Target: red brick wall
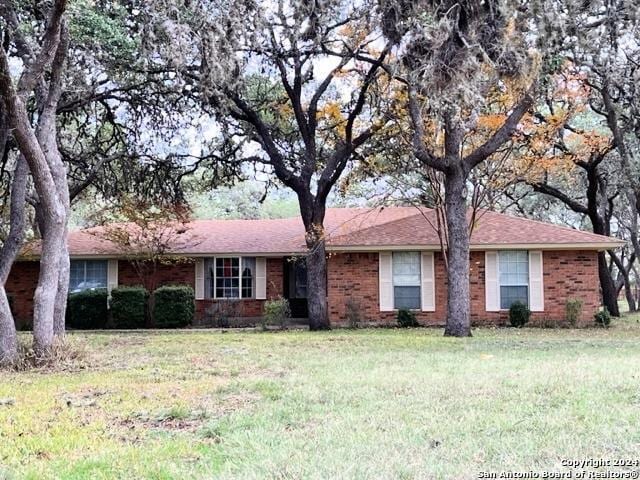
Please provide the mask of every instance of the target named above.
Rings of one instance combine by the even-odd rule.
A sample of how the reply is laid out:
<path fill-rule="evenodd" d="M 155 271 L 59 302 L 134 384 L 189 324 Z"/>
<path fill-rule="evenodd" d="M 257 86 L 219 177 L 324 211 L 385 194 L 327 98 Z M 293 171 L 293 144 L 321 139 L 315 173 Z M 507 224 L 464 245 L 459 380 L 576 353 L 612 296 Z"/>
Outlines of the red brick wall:
<path fill-rule="evenodd" d="M 220 309 L 230 312 L 239 317 L 261 317 L 265 300 L 237 300 L 233 301 L 205 299 L 196 301 L 196 322 L 201 323 L 206 321 L 205 317 Z M 160 265 L 156 272 L 157 286 L 173 284 L 181 284 L 195 287 L 195 262 L 181 262 L 174 264 Z M 267 298 L 271 299 L 283 294 L 283 258 L 267 258 Z M 139 276 L 129 262 L 119 261 L 119 285 L 136 285 L 141 283 Z"/>
<path fill-rule="evenodd" d="M 22 261 L 14 263 L 6 284 L 7 295 L 11 297 L 14 316 L 17 328 L 19 329 L 31 327 L 33 315 L 33 298 L 38 279 L 39 271 L 39 262 L 35 261 Z"/>
<path fill-rule="evenodd" d="M 8 295 L 12 298 L 12 303 L 17 326 L 21 328 L 31 326 L 33 314 L 33 297 L 39 273 L 39 263 L 35 261 L 20 261 L 13 265 L 6 287 Z M 180 262 L 172 265 L 160 265 L 156 272 L 157 278 L 156 282 L 157 286 L 176 284 L 195 286 L 195 262 Z M 267 258 L 267 298 L 271 299 L 283 294 L 283 258 Z M 118 264 L 118 284 L 124 286 L 132 286 L 142 284 L 140 277 L 129 262 L 121 260 Z M 265 300 L 241 300 L 237 302 L 239 309 L 239 315 L 243 317 L 261 317 Z M 202 316 L 207 308 L 214 304 L 224 302 L 211 300 L 197 300 L 196 305 L 196 315 L 197 319 Z"/>
<path fill-rule="evenodd" d="M 580 298 L 583 302 L 583 316 L 581 324 L 590 324 L 593 320 L 593 314 L 599 306 L 600 302 L 597 262 L 597 251 L 545 251 L 543 255 L 545 311 L 532 313 L 531 325 L 550 325 L 564 322 L 565 314 L 565 301 L 569 298 Z M 328 285 L 328 304 L 332 323 L 337 325 L 346 323 L 346 301 L 351 298 L 360 305 L 361 314 L 364 321 L 379 324 L 396 324 L 396 312 L 379 312 L 378 267 L 378 253 L 343 253 L 332 255 L 329 260 Z M 473 251 L 470 258 L 471 317 L 474 325 L 499 324 L 506 324 L 508 320 L 508 312 L 485 312 L 484 266 L 484 252 Z M 443 325 L 446 317 L 446 274 L 441 253 L 435 253 L 435 282 L 436 312 L 417 312 L 417 319 L 424 325 Z"/>
<path fill-rule="evenodd" d="M 583 300 L 583 324 L 589 324 L 600 303 L 597 267 L 597 253 L 592 251 L 545 251 L 543 259 L 544 267 L 545 311 L 533 313 L 532 325 L 548 325 L 564 321 L 565 302 L 567 298 L 579 298 Z M 378 253 L 345 253 L 331 255 L 328 262 L 329 311 L 332 323 L 338 325 L 346 323 L 345 308 L 348 299 L 352 298 L 360 304 L 363 320 L 381 324 L 396 324 L 395 312 L 379 312 L 378 299 Z M 39 269 L 38 262 L 21 261 L 14 265 L 7 283 L 7 293 L 12 297 L 15 316 L 19 327 L 31 325 L 33 310 L 33 298 Z M 471 286 L 472 320 L 475 325 L 507 323 L 508 316 L 506 312 L 486 312 L 484 286 L 484 252 L 472 252 L 470 279 Z M 435 274 L 436 312 L 418 312 L 417 316 L 420 322 L 427 325 L 442 325 L 446 316 L 446 277 L 442 255 L 435 253 Z M 159 285 L 179 283 L 194 286 L 195 274 L 193 263 L 183 263 L 176 265 L 161 266 L 159 270 Z M 267 258 L 267 297 L 272 298 L 283 294 L 283 258 Z M 119 261 L 119 285 L 135 285 L 141 283 L 133 268 L 127 262 Z M 258 300 L 241 300 L 240 313 L 242 317 L 257 317 L 261 315 L 264 301 Z M 210 300 L 196 301 L 197 314 L 202 317 L 207 308 L 217 302 Z"/>
<path fill-rule="evenodd" d="M 187 285 L 193 288 L 195 284 L 195 262 L 186 260 L 170 264 L 164 264 L 158 265 L 155 274 L 155 288 L 166 285 Z M 128 286 L 143 285 L 140 276 L 132 264 L 128 261 L 120 260 L 118 263 L 118 285 L 123 286 Z M 151 288 L 154 288 L 148 283 Z"/>

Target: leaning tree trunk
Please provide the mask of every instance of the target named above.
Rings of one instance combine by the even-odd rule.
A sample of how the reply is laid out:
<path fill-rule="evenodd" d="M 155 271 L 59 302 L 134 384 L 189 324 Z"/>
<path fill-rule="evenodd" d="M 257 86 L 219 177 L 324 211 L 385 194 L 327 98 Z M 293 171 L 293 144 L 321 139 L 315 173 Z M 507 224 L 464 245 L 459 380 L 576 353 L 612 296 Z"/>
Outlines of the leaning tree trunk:
<path fill-rule="evenodd" d="M 18 255 L 24 239 L 25 223 L 25 201 L 28 177 L 28 166 L 24 158 L 21 154 L 17 161 L 12 182 L 10 201 L 10 228 L 9 233 L 0 251 L 0 364 L 9 364 L 14 362 L 18 355 L 18 346 L 15 322 L 6 292 L 5 287 L 11 268 Z"/>
<path fill-rule="evenodd" d="M 620 317 L 620 313 L 618 304 L 617 291 L 610 271 L 608 267 L 605 252 L 598 252 L 598 270 L 602 296 L 604 305 L 612 316 Z"/>
<path fill-rule="evenodd" d="M 623 284 L 625 292 L 625 296 L 628 306 L 629 312 L 635 312 L 637 308 L 634 295 L 632 289 L 628 272 L 625 273 L 627 274 L 623 273 L 624 280 Z"/>
<path fill-rule="evenodd" d="M 310 330 L 325 330 L 330 329 L 330 324 L 328 315 L 327 296 L 327 263 L 324 237 L 317 232 L 307 233 L 307 244 L 309 251 L 306 258 L 307 274 L 307 295 L 309 324 Z"/>
<path fill-rule="evenodd" d="M 16 329 L 8 298 L 4 287 L 0 287 L 0 365 L 10 365 L 15 363 L 18 357 L 18 345 Z"/>
<path fill-rule="evenodd" d="M 447 255 L 448 265 L 448 281 L 447 314 L 445 336 L 453 336 L 460 337 L 471 336 L 470 315 L 469 247 L 469 232 L 466 213 L 465 176 L 461 166 L 445 173 L 445 206 L 448 237 Z"/>

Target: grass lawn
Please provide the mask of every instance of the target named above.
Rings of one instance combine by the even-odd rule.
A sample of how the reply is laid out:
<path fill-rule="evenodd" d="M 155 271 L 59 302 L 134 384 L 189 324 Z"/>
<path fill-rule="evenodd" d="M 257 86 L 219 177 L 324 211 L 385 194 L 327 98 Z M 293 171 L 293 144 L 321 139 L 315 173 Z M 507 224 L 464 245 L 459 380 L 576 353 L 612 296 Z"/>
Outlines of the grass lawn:
<path fill-rule="evenodd" d="M 559 470 L 561 459 L 640 459 L 640 323 L 629 317 L 608 330 L 478 329 L 472 339 L 448 339 L 435 329 L 310 332 L 187 331 L 71 334 L 72 340 L 87 349 L 83 367 L 56 372 L 0 373 L 0 477 L 39 479 L 189 479 L 194 478 L 277 479 L 456 479 L 477 478 L 480 471 L 527 470 Z"/>

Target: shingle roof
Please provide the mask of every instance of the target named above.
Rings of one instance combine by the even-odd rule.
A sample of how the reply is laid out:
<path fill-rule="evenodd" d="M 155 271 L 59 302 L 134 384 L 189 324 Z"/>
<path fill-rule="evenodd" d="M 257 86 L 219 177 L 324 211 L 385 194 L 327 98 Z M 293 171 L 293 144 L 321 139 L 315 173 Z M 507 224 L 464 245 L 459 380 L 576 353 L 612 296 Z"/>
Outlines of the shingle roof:
<path fill-rule="evenodd" d="M 435 213 L 430 210 L 419 212 L 415 207 L 388 207 L 384 208 L 328 208 L 325 219 L 325 229 L 330 249 L 352 249 L 373 250 L 381 248 L 406 247 L 439 248 L 439 240 L 435 227 Z M 280 219 L 254 220 L 198 220 L 187 224 L 184 233 L 174 235 L 175 243 L 172 253 L 195 255 L 218 254 L 292 254 L 305 252 L 304 231 L 302 220 L 298 217 Z M 479 212 L 471 240 L 472 248 L 494 248 L 538 245 L 542 248 L 582 248 L 599 249 L 614 248 L 622 244 L 619 240 L 569 228 L 488 211 Z M 119 254 L 121 247 L 105 239 L 101 226 L 69 232 L 69 251 L 72 256 L 114 256 Z M 37 253 L 35 244 L 30 253 Z"/>
<path fill-rule="evenodd" d="M 613 248 L 624 243 L 620 240 L 584 231 L 490 211 L 478 211 L 470 241 L 472 247 L 493 246 L 542 245 L 584 245 L 599 244 Z M 433 210 L 426 210 L 397 220 L 363 229 L 344 235 L 332 238 L 331 245 L 335 247 L 363 246 L 402 246 L 439 245 L 436 214 Z"/>

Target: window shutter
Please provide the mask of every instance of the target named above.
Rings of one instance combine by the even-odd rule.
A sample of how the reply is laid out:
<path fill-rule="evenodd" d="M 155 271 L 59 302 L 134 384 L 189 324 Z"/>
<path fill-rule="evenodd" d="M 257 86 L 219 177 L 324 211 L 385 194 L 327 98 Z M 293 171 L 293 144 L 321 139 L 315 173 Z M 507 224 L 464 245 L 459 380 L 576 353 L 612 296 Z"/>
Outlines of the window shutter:
<path fill-rule="evenodd" d="M 203 300 L 205 295 L 205 275 L 204 258 L 196 258 L 195 263 L 195 300 Z"/>
<path fill-rule="evenodd" d="M 256 257 L 256 272 L 255 299 L 266 299 L 266 257 Z"/>
<path fill-rule="evenodd" d="M 114 289 L 118 287 L 118 259 L 109 259 L 107 266 L 107 288 L 109 293 Z"/>
<path fill-rule="evenodd" d="M 435 311 L 435 296 L 434 261 L 434 252 L 421 252 L 421 307 L 422 311 Z"/>
<path fill-rule="evenodd" d="M 498 256 L 497 252 L 485 251 L 485 307 L 488 312 L 500 310 L 500 294 L 498 268 Z"/>
<path fill-rule="evenodd" d="M 544 311 L 544 299 L 543 276 L 543 255 L 542 251 L 529 251 L 529 306 L 530 310 L 536 312 L 540 312 Z"/>
<path fill-rule="evenodd" d="M 393 282 L 392 269 L 392 252 L 379 252 L 379 305 L 380 311 L 393 311 L 394 307 Z"/>

